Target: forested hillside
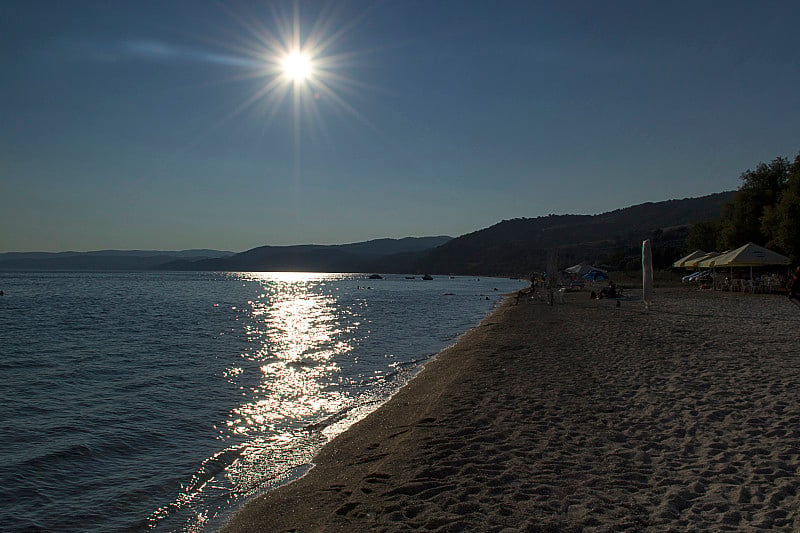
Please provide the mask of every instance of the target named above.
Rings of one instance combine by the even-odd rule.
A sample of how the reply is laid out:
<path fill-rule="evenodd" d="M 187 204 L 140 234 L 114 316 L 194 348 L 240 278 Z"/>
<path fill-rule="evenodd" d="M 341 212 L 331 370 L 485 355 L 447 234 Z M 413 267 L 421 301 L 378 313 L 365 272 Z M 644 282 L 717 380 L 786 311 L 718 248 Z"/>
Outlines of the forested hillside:
<path fill-rule="evenodd" d="M 688 239 L 688 248 L 718 251 L 735 248 L 749 242 L 764 246 L 789 256 L 795 263 L 800 261 L 800 152 L 792 161 L 783 157 L 776 158 L 769 163 L 760 163 L 753 169 L 749 169 L 740 176 L 742 184 L 731 199 L 723 207 L 721 215 L 712 220 L 693 226 Z"/>
<path fill-rule="evenodd" d="M 519 273 L 544 269 L 548 254 L 557 252 L 559 265 L 563 267 L 583 261 L 614 269 L 637 268 L 642 239 L 653 239 L 654 263 L 657 268 L 666 266 L 684 251 L 690 224 L 719 217 L 723 204 L 732 197 L 733 192 L 724 192 L 703 197 L 642 204 L 597 215 L 552 215 L 538 218 L 506 220 L 488 228 L 456 238 L 433 250 L 421 261 L 422 269 L 440 273 L 451 272 L 491 275 Z"/>

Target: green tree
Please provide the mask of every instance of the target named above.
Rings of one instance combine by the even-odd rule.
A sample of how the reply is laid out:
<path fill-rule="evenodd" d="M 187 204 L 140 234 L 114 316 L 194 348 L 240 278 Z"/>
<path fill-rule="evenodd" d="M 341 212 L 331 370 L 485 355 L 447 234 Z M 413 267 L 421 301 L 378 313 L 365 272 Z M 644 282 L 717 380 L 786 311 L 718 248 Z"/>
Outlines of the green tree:
<path fill-rule="evenodd" d="M 686 242 L 686 252 L 689 253 L 699 249 L 709 252 L 717 250 L 718 235 L 719 225 L 717 221 L 713 220 L 707 220 L 694 223 L 690 227 L 688 236 Z"/>
<path fill-rule="evenodd" d="M 762 231 L 762 221 L 765 216 L 772 217 L 772 213 L 767 209 L 777 205 L 787 185 L 790 172 L 793 166 L 787 159 L 780 157 L 767 164 L 761 163 L 753 170 L 748 170 L 741 175 L 742 184 L 732 200 L 723 207 L 719 225 L 719 244 L 721 248 L 733 248 L 749 242 L 764 245 L 769 241 L 769 236 Z"/>
<path fill-rule="evenodd" d="M 800 154 L 799 152 L 789 169 L 786 185 L 775 205 L 766 207 L 762 219 L 761 230 L 768 238 L 767 245 L 787 254 L 795 262 L 800 262 Z"/>

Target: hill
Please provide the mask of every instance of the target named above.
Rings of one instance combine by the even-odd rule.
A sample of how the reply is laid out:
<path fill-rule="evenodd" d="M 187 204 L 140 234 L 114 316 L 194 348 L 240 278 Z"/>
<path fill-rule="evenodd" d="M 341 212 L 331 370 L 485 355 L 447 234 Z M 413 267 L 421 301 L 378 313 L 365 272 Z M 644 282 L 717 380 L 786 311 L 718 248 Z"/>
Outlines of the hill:
<path fill-rule="evenodd" d="M 731 191 L 701 197 L 642 204 L 597 215 L 552 215 L 538 218 L 505 220 L 488 228 L 459 237 L 433 250 L 422 259 L 419 266 L 422 270 L 438 273 L 454 272 L 475 275 L 495 275 L 526 274 L 535 270 L 544 270 L 548 254 L 557 251 L 560 266 L 564 267 L 584 261 L 615 269 L 624 269 L 632 263 L 638 265 L 642 239 L 651 238 L 653 242 L 654 262 L 657 268 L 666 266 L 683 252 L 690 223 L 718 218 L 722 205 L 735 194 Z"/>
<path fill-rule="evenodd" d="M 399 266 L 410 266 L 424 253 L 451 240 L 447 235 L 434 237 L 409 237 L 401 239 L 381 239 L 349 244 L 333 245 L 262 246 L 224 258 L 208 259 L 198 261 L 182 260 L 174 261 L 153 267 L 164 270 L 276 271 L 325 272 L 370 272 L 387 261 L 395 267 L 381 271 L 408 272 Z"/>
<path fill-rule="evenodd" d="M 652 239 L 654 266 L 662 269 L 683 254 L 690 223 L 718 218 L 723 204 L 733 198 L 734 192 L 730 191 L 701 197 L 645 203 L 596 215 L 556 215 L 508 220 L 454 239 L 447 236 L 376 240 L 339 245 L 262 246 L 236 254 L 211 250 L 191 250 L 179 252 L 142 251 L 115 251 L 47 253 L 0 253 L 0 269 L 127 270 L 147 269 L 164 270 L 353 272 L 417 273 L 483 275 L 524 275 L 545 269 L 548 255 L 556 254 L 561 268 L 584 261 L 603 267 L 622 270 L 639 268 L 641 243 L 646 238 Z"/>
<path fill-rule="evenodd" d="M 0 253 L 0 270 L 136 270 L 147 269 L 171 261 L 180 259 L 189 261 L 230 256 L 234 252 L 201 249 L 201 250 L 167 251 L 137 250 L 106 250 L 86 252 L 14 252 Z"/>

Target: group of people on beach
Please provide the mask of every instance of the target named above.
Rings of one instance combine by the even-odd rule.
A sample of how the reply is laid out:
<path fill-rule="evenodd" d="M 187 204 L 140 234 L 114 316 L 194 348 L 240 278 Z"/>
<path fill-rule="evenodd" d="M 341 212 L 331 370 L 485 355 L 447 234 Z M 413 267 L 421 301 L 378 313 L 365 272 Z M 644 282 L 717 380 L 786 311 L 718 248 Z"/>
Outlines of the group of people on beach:
<path fill-rule="evenodd" d="M 608 286 L 601 288 L 599 292 L 591 291 L 592 299 L 615 298 L 619 296 L 615 283 L 611 280 L 609 280 Z"/>
<path fill-rule="evenodd" d="M 549 304 L 553 305 L 556 293 L 559 285 L 558 280 L 543 274 L 532 273 L 530 279 L 530 283 L 529 287 L 520 290 L 516 293 L 515 302 L 516 306 L 524 296 L 531 300 L 538 297 L 546 299 Z M 563 288 L 559 290 L 563 292 Z M 560 301 L 562 300 L 559 295 Z"/>
<path fill-rule="evenodd" d="M 531 275 L 531 283 L 529 287 L 519 290 L 516 294 L 515 301 L 515 305 L 519 304 L 520 300 L 526 297 L 533 300 L 536 296 L 537 288 L 538 285 L 541 289 L 549 289 L 550 282 L 545 275 L 539 276 L 535 273 Z M 617 290 L 615 283 L 610 279 L 607 287 L 603 287 L 599 292 L 591 291 L 590 297 L 593 299 L 612 298 L 618 298 L 622 296 L 621 292 Z M 800 266 L 798 266 L 789 287 L 788 296 L 791 301 L 800 307 Z M 0 291 L 0 296 L 2 295 L 2 291 Z"/>
<path fill-rule="evenodd" d="M 520 290 L 516 293 L 515 302 L 515 306 L 522 299 L 526 297 L 532 300 L 536 298 L 538 289 L 539 293 L 545 295 L 552 305 L 552 294 L 557 284 L 556 280 L 550 279 L 544 274 L 540 275 L 535 273 L 531 275 L 531 282 L 529 287 Z M 622 294 L 613 281 L 609 279 L 608 286 L 602 288 L 598 291 L 591 291 L 590 295 L 592 299 L 612 298 L 621 298 Z"/>

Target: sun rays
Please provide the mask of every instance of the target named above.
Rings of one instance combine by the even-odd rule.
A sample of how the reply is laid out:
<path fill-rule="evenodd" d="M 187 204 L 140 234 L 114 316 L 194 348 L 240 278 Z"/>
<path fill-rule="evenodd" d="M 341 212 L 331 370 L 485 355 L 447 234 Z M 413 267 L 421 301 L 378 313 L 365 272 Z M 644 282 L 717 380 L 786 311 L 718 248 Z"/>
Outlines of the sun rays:
<path fill-rule="evenodd" d="M 250 83 L 254 88 L 244 99 L 232 105 L 231 110 L 221 119 L 220 125 L 249 112 L 263 122 L 262 132 L 274 126 L 274 117 L 289 104 L 291 108 L 292 126 L 296 154 L 301 141 L 301 127 L 311 127 L 313 134 L 321 133 L 328 137 L 325 121 L 326 107 L 338 116 L 347 116 L 375 130 L 373 125 L 347 98 L 357 96 L 354 87 L 365 88 L 364 84 L 350 77 L 347 72 L 365 52 L 343 50 L 345 37 L 368 15 L 368 9 L 357 16 L 345 16 L 330 6 L 321 10 L 306 32 L 301 22 L 300 5 L 295 1 L 290 9 L 281 10 L 273 3 L 267 12 L 245 12 L 222 6 L 237 28 L 236 35 L 228 41 L 215 40 L 214 46 L 226 48 L 228 56 L 242 58 L 238 73 L 226 81 Z"/>

